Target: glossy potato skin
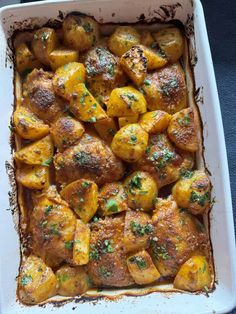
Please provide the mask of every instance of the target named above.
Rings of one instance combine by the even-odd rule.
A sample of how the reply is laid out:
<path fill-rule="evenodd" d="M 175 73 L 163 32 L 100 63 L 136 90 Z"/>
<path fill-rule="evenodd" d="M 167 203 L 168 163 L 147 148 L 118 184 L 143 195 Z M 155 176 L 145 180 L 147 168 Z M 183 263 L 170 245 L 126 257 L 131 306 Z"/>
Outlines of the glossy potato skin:
<path fill-rule="evenodd" d="M 82 220 L 77 219 L 76 224 L 76 228 L 74 236 L 73 251 L 73 264 L 78 265 L 86 265 L 89 261 L 90 240 L 90 230 L 89 225 L 85 224 Z"/>
<path fill-rule="evenodd" d="M 151 133 L 163 133 L 168 126 L 170 121 L 171 117 L 168 113 L 161 110 L 157 110 L 155 111 L 150 111 L 141 115 L 139 122 L 141 126 L 146 132 Z"/>
<path fill-rule="evenodd" d="M 122 117 L 118 118 L 119 127 L 120 129 L 124 126 L 129 125 L 127 124 L 132 124 L 138 122 L 139 118 L 139 116 L 140 115 L 136 114 L 132 116 Z"/>
<path fill-rule="evenodd" d="M 105 119 L 99 121 L 94 124 L 94 126 L 97 132 L 101 138 L 102 139 L 106 142 L 110 144 L 112 141 L 114 136 L 117 131 L 117 127 L 114 118 L 109 118 Z"/>
<path fill-rule="evenodd" d="M 144 56 L 146 57 L 147 61 L 147 69 L 150 70 L 154 70 L 160 68 L 164 66 L 168 63 L 168 60 L 161 54 L 159 50 L 155 49 L 156 50 L 149 48 L 151 47 L 146 47 L 142 45 L 139 46 L 143 49 Z"/>
<path fill-rule="evenodd" d="M 92 47 L 98 40 L 99 36 L 99 32 L 98 23 L 93 19 L 89 17 L 84 16 L 77 14 L 70 14 L 64 19 L 63 24 L 63 35 L 65 44 L 74 49 L 79 51 L 83 51 L 88 49 Z"/>
<path fill-rule="evenodd" d="M 50 123 L 56 120 L 63 110 L 65 105 L 64 101 L 55 95 L 52 82 L 53 74 L 49 72 L 43 71 L 41 68 L 40 70 L 34 69 L 27 77 L 26 81 L 23 85 L 23 96 L 28 99 L 27 104 L 29 109 L 36 115 L 46 123 Z"/>
<path fill-rule="evenodd" d="M 195 217 L 183 210 L 178 208 L 176 202 L 170 197 L 167 199 L 158 199 L 156 209 L 152 218 L 152 222 L 154 226 L 154 230 L 153 237 L 151 241 L 150 252 L 154 262 L 162 276 L 175 276 L 177 273 L 180 266 L 192 255 L 195 250 L 199 249 L 203 250 L 207 248 L 207 236 L 202 225 Z"/>
<path fill-rule="evenodd" d="M 147 211 L 152 209 L 156 199 L 158 191 L 157 185 L 154 179 L 148 172 L 136 171 L 135 171 L 125 179 L 124 183 L 124 187 L 128 197 L 128 204 L 130 208 L 135 209 L 139 208 Z"/>
<path fill-rule="evenodd" d="M 70 49 L 64 47 L 60 47 L 50 53 L 49 58 L 50 66 L 54 71 L 58 68 L 70 62 L 77 62 L 79 58 L 79 54 L 78 51 Z"/>
<path fill-rule="evenodd" d="M 187 106 L 187 99 L 185 78 L 183 70 L 179 64 L 174 64 L 172 65 L 168 65 L 154 72 L 148 74 L 144 83 L 141 87 L 141 89 L 147 101 L 148 109 L 152 111 L 155 110 L 162 110 L 172 114 L 179 111 Z"/>
<path fill-rule="evenodd" d="M 112 141 L 111 146 L 112 150 L 116 156 L 127 162 L 134 162 L 138 160 L 143 154 L 144 153 L 147 146 L 148 140 L 148 133 L 143 130 L 140 126 L 139 124 L 130 124 L 121 128 L 115 135 Z"/>
<path fill-rule="evenodd" d="M 178 152 L 171 143 L 166 135 L 162 133 L 163 134 L 150 134 L 149 139 L 148 145 L 145 152 L 141 158 L 134 164 L 134 169 L 140 169 L 138 170 L 149 172 L 153 176 L 157 183 L 158 188 L 164 186 L 173 182 L 177 181 L 180 176 L 182 170 L 189 169 L 193 168 L 193 157 L 190 155 L 185 155 L 181 152 Z"/>
<path fill-rule="evenodd" d="M 38 60 L 44 64 L 49 66 L 50 65 L 50 61 L 49 56 L 52 51 L 55 50 L 56 46 L 58 45 L 58 41 L 56 33 L 54 29 L 46 27 L 44 27 L 34 32 L 34 34 L 32 44 L 32 48 L 35 55 Z"/>
<path fill-rule="evenodd" d="M 125 249 L 123 243 L 124 221 L 124 215 L 120 215 L 113 218 L 107 217 L 105 219 L 91 225 L 90 260 L 88 267 L 88 273 L 91 278 L 93 283 L 97 286 L 102 287 L 106 286 L 123 287 L 132 285 L 134 282 L 128 270 L 126 263 L 126 258 Z M 109 246 L 105 244 L 109 242 Z"/>
<path fill-rule="evenodd" d="M 53 124 L 52 125 L 50 130 L 55 146 L 60 150 L 58 151 L 63 151 L 67 148 L 74 145 L 82 136 L 85 130 L 84 127 L 81 122 L 69 116 L 62 116 Z"/>
<path fill-rule="evenodd" d="M 69 183 L 80 178 L 91 180 L 100 185 L 109 182 L 118 181 L 123 175 L 124 171 L 124 167 L 121 161 L 117 158 L 115 156 L 107 144 L 95 136 L 85 132 L 78 144 L 69 148 L 62 153 L 56 154 L 54 158 L 54 163 L 56 171 L 56 178 L 59 183 Z"/>
<path fill-rule="evenodd" d="M 135 210 L 130 210 L 126 212 L 125 216 L 124 239 L 124 244 L 127 252 L 137 251 L 148 248 L 154 229 L 152 225 L 152 221 L 150 217 L 147 213 L 141 211 Z"/>
<path fill-rule="evenodd" d="M 58 266 L 64 261 L 70 261 L 72 258 L 72 251 L 66 244 L 74 240 L 74 235 L 76 224 L 76 217 L 68 206 L 55 191 L 55 187 L 51 187 L 34 200 L 35 204 L 30 219 L 30 230 L 32 238 L 32 244 L 33 252 L 41 257 L 49 266 L 54 267 Z"/>
<path fill-rule="evenodd" d="M 49 185 L 50 180 L 49 175 L 49 168 L 44 166 L 21 165 L 17 170 L 16 173 L 16 180 L 24 186 L 30 189 L 38 189 L 40 190 L 48 187 Z"/>
<path fill-rule="evenodd" d="M 25 259 L 22 264 L 20 270 L 20 274 L 18 278 L 18 294 L 19 298 L 23 303 L 28 304 L 37 304 L 55 295 L 57 292 L 58 285 L 56 277 L 53 272 L 51 268 L 46 265 L 42 259 L 33 255 L 31 255 Z"/>
<path fill-rule="evenodd" d="M 204 171 L 197 170 L 192 172 L 188 172 L 186 177 L 181 178 L 174 186 L 172 189 L 172 194 L 177 203 L 179 207 L 182 207 L 187 209 L 193 214 L 197 215 L 202 214 L 208 210 L 210 206 L 211 202 L 210 193 L 211 195 L 211 183 L 208 176 Z"/>
<path fill-rule="evenodd" d="M 212 277 L 209 265 L 207 260 L 205 256 L 199 255 L 195 256 L 193 256 L 182 265 L 175 278 L 174 283 L 174 287 L 183 290 L 192 291 L 190 292 L 200 291 L 202 290 L 207 292 L 211 287 L 212 279 Z"/>
<path fill-rule="evenodd" d="M 56 276 L 59 283 L 58 294 L 64 296 L 73 296 L 80 295 L 86 292 L 89 288 L 89 279 L 83 267 L 80 266 L 76 267 L 72 267 L 68 265 L 64 265 L 56 271 Z"/>
<path fill-rule="evenodd" d="M 15 55 L 16 67 L 16 68 L 19 73 L 23 75 L 28 72 L 33 70 L 35 68 L 40 68 L 42 65 L 36 58 L 25 43 L 21 43 L 16 49 Z"/>

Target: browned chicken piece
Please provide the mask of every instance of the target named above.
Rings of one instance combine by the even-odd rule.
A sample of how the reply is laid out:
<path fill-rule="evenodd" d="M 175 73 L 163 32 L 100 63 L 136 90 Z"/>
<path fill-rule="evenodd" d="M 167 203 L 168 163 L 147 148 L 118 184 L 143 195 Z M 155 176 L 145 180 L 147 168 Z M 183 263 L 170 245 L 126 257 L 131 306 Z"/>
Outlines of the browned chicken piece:
<path fill-rule="evenodd" d="M 93 283 L 97 286 L 101 287 L 106 286 L 123 287 L 135 284 L 128 270 L 126 263 L 126 254 L 123 242 L 124 232 L 124 216 L 121 215 L 114 218 L 107 218 L 91 225 L 90 252 L 90 261 L 88 265 L 88 273 Z"/>
<path fill-rule="evenodd" d="M 87 75 L 87 80 L 89 84 L 89 88 L 92 94 L 96 97 L 100 96 L 103 102 L 107 102 L 112 89 L 124 85 L 126 78 L 119 64 L 119 58 L 115 56 L 104 47 L 96 47 L 89 50 L 85 58 L 85 63 Z"/>
<path fill-rule="evenodd" d="M 154 228 L 153 238 L 151 240 L 150 252 L 155 264 L 162 276 L 175 276 L 179 268 L 196 250 L 204 252 L 210 251 L 208 245 L 207 236 L 205 232 L 204 227 L 197 218 L 193 216 L 183 209 L 179 208 L 173 198 L 169 197 L 168 199 L 158 199 L 156 209 L 152 218 L 152 221 Z"/>
<path fill-rule="evenodd" d="M 41 119 L 45 122 L 48 123 L 55 121 L 65 108 L 65 101 L 55 95 L 53 88 L 52 81 L 53 73 L 42 70 L 34 69 L 28 76 L 23 86 L 24 92 L 23 90 L 23 95 L 27 100 L 27 104 L 29 109 Z"/>
<path fill-rule="evenodd" d="M 118 181 L 124 175 L 124 167 L 122 163 L 113 153 L 107 144 L 96 136 L 85 133 L 84 134 L 78 144 L 69 148 L 62 153 L 58 153 L 54 158 L 54 163 L 56 170 L 56 176 L 57 182 L 67 184 L 80 178 L 91 180 L 100 185 L 109 182 Z"/>
<path fill-rule="evenodd" d="M 72 251 L 76 221 L 75 216 L 65 201 L 61 199 L 54 186 L 51 186 L 50 188 L 39 196 L 34 198 L 34 207 L 30 219 L 30 231 L 32 235 L 32 245 L 34 253 L 42 258 L 48 266 L 53 267 L 59 266 L 64 261 L 70 261 L 72 258 Z"/>
<path fill-rule="evenodd" d="M 174 182 L 179 179 L 180 175 L 183 170 L 190 169 L 193 167 L 193 156 L 189 153 L 183 153 L 176 150 L 169 140 L 165 134 L 151 135 L 150 134 L 148 146 L 145 153 L 134 165 L 134 169 L 138 170 L 146 171 L 153 175 L 157 183 L 158 188 Z"/>

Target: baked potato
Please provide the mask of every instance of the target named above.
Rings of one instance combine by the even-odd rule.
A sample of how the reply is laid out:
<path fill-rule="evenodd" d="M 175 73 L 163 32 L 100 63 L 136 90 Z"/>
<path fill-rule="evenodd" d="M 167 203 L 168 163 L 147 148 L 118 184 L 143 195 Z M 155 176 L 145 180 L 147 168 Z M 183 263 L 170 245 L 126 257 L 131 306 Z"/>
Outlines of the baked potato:
<path fill-rule="evenodd" d="M 162 67 L 166 65 L 168 61 L 165 56 L 165 55 L 162 54 L 160 50 L 155 49 L 155 50 L 148 47 L 143 46 L 143 45 L 138 46 L 143 50 L 143 53 L 147 60 L 147 70 L 154 70 Z"/>
<path fill-rule="evenodd" d="M 82 221 L 78 219 L 76 223 L 76 227 L 75 232 L 73 243 L 73 264 L 78 265 L 84 265 L 88 263 L 89 261 L 90 239 L 90 229 L 88 225 L 87 225 Z"/>
<path fill-rule="evenodd" d="M 132 115 L 134 116 L 120 117 L 118 119 L 119 128 L 123 128 L 121 127 L 125 126 L 129 124 L 132 124 L 138 122 L 139 119 L 139 115 L 137 114 Z"/>
<path fill-rule="evenodd" d="M 79 55 L 78 51 L 74 50 L 64 47 L 58 47 L 58 48 L 52 51 L 49 56 L 50 67 L 51 67 L 53 71 L 55 71 L 60 67 L 66 64 L 74 62 L 78 62 L 79 56 Z"/>
<path fill-rule="evenodd" d="M 49 168 L 46 166 L 36 166 L 26 165 L 22 165 L 17 169 L 16 174 L 16 178 L 17 182 L 30 189 L 36 189 L 40 190 L 48 187 L 50 182 L 49 177 Z"/>
<path fill-rule="evenodd" d="M 28 47 L 25 43 L 22 43 L 16 48 L 15 55 L 16 68 L 19 73 L 23 76 L 25 76 L 29 73 L 35 68 L 39 68 L 43 66 L 42 65 L 39 60 L 37 60 L 33 53 L 32 53 Z"/>
<path fill-rule="evenodd" d="M 102 139 L 106 142 L 110 144 L 111 143 L 113 138 L 117 131 L 117 127 L 114 118 L 110 118 L 108 117 L 107 119 L 101 120 L 95 123 L 94 126 L 97 132 Z"/>
<path fill-rule="evenodd" d="M 134 162 L 138 160 L 144 153 L 146 149 L 148 142 L 148 133 L 143 130 L 140 126 L 139 124 L 130 124 L 121 128 L 115 135 L 113 139 L 111 144 L 111 148 L 115 155 L 127 162 Z"/>
<path fill-rule="evenodd" d="M 163 133 L 167 128 L 169 124 L 171 117 L 171 115 L 164 111 L 160 110 L 155 110 L 157 111 L 152 111 L 142 114 L 139 120 L 139 123 L 140 125 L 146 132 L 151 133 Z"/>
<path fill-rule="evenodd" d="M 142 30 L 144 31 L 141 31 L 141 44 L 145 46 L 149 47 L 154 43 L 154 39 L 150 31 L 146 30 Z"/>

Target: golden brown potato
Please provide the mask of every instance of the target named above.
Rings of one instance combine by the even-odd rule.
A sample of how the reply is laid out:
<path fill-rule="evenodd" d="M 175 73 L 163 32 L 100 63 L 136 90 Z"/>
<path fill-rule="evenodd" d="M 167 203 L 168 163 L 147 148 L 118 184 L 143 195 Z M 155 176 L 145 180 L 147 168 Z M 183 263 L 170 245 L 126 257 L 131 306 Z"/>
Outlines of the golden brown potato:
<path fill-rule="evenodd" d="M 191 152 L 195 152 L 197 151 L 199 147 L 198 134 L 199 133 L 198 126 L 194 118 L 194 112 L 192 108 L 186 108 L 174 114 L 171 119 L 168 128 L 168 135 L 172 142 L 178 147 L 183 150 L 189 151 Z"/>
<path fill-rule="evenodd" d="M 53 156 L 54 148 L 50 135 L 47 136 L 31 144 L 29 144 L 19 150 L 15 153 L 15 159 L 21 162 L 31 165 L 39 165 L 48 166 L 52 161 Z"/>
<path fill-rule="evenodd" d="M 118 118 L 119 128 L 123 128 L 121 127 L 125 126 L 129 124 L 132 124 L 138 122 L 139 116 L 138 114 L 134 114 L 136 115 L 126 117 L 122 117 Z"/>
<path fill-rule="evenodd" d="M 134 164 L 133 169 L 148 172 L 151 174 L 156 181 L 158 188 L 176 181 L 179 179 L 182 170 L 190 170 L 193 166 L 194 160 L 192 155 L 177 151 L 173 146 L 165 134 L 159 134 L 157 135 L 153 134 L 149 136 L 149 140 L 148 145 L 142 157 Z"/>
<path fill-rule="evenodd" d="M 167 64 L 168 61 L 167 61 L 166 57 L 162 54 L 160 50 L 155 49 L 155 50 L 144 46 L 142 45 L 139 46 L 143 51 L 145 58 L 146 56 L 147 62 L 147 70 L 154 70 L 162 67 Z"/>
<path fill-rule="evenodd" d="M 80 178 L 91 180 L 100 185 L 109 182 L 118 181 L 124 175 L 124 167 L 121 161 L 117 158 L 115 156 L 107 144 L 97 137 L 86 133 L 85 132 L 78 144 L 73 147 L 71 147 L 62 153 L 57 154 L 54 158 L 54 163 L 56 170 L 57 181 L 61 183 L 69 183 Z"/>
<path fill-rule="evenodd" d="M 79 220 L 77 220 L 76 227 L 73 244 L 73 263 L 76 265 L 84 265 L 88 263 L 89 262 L 89 258 L 90 238 L 90 230 L 89 226 L 84 223 L 83 221 Z"/>
<path fill-rule="evenodd" d="M 40 190 L 48 187 L 49 185 L 49 168 L 44 166 L 21 165 L 17 170 L 16 173 L 16 180 L 24 186 L 30 189 L 38 189 Z"/>
<path fill-rule="evenodd" d="M 144 251 L 137 252 L 136 254 L 132 255 L 127 258 L 127 264 L 131 275 L 136 283 L 140 285 L 147 284 L 149 284 L 159 279 L 160 278 L 160 274 L 153 263 L 151 258 L 147 251 L 143 250 Z"/>
<path fill-rule="evenodd" d="M 16 68 L 19 73 L 24 76 L 25 76 L 29 73 L 35 68 L 40 68 L 42 65 L 35 57 L 28 47 L 25 43 L 21 43 L 16 49 L 15 56 Z"/>
<path fill-rule="evenodd" d="M 60 47 L 50 53 L 49 57 L 50 65 L 50 66 L 54 72 L 56 70 L 60 67 L 66 64 L 73 62 L 78 62 L 79 56 L 79 55 L 78 51 L 74 50 L 64 47 Z"/>
<path fill-rule="evenodd" d="M 139 124 L 130 124 L 121 128 L 115 135 L 112 141 L 111 146 L 113 153 L 123 160 L 127 162 L 134 162 L 138 160 L 144 153 L 146 149 L 148 142 L 148 133 L 143 130 L 140 126 Z"/>
<path fill-rule="evenodd" d="M 62 66 L 57 69 L 53 78 L 53 86 L 56 93 L 60 96 L 68 100 L 69 101 L 75 91 L 76 87 L 79 83 L 84 83 L 86 74 L 85 68 L 83 64 L 81 63 L 75 62 L 71 62 Z"/>
<path fill-rule="evenodd" d="M 111 117 L 122 117 L 131 116 L 146 112 L 147 111 L 146 106 L 146 101 L 143 95 L 137 90 L 131 86 L 127 86 L 125 87 L 117 88 L 112 91 L 110 96 L 109 101 L 107 104 L 107 114 Z"/>
<path fill-rule="evenodd" d="M 152 209 L 156 199 L 158 191 L 156 182 L 148 172 L 136 171 L 135 171 L 125 179 L 124 183 L 124 187 L 128 197 L 128 203 L 129 207 L 134 209 L 139 208 L 143 210 L 148 210 Z"/>
<path fill-rule="evenodd" d="M 174 287 L 178 289 L 185 290 L 193 292 L 197 291 L 202 290 L 206 292 L 211 288 L 212 278 L 208 262 L 207 261 L 205 256 L 197 255 L 199 256 L 193 256 L 182 265 L 175 278 L 174 283 Z"/>
<path fill-rule="evenodd" d="M 23 303 L 28 304 L 37 304 L 55 295 L 57 292 L 58 285 L 56 277 L 50 267 L 47 266 L 42 259 L 33 255 L 31 255 L 25 259 L 21 265 L 20 274 L 18 278 L 18 292 L 19 298 Z"/>
<path fill-rule="evenodd" d="M 139 44 L 141 39 L 140 35 L 139 34 L 135 29 L 135 28 L 128 26 L 120 26 L 115 29 L 115 30 L 113 34 L 109 37 L 108 44 L 108 48 L 115 54 L 119 56 L 121 56 L 135 45 Z"/>
<path fill-rule="evenodd" d="M 89 50 L 85 58 L 85 63 L 87 75 L 87 80 L 90 92 L 96 97 L 99 97 L 106 104 L 108 100 L 111 92 L 114 88 L 125 85 L 126 78 L 122 70 L 119 62 L 119 58 L 115 56 L 104 47 L 99 46 Z"/>
<path fill-rule="evenodd" d="M 182 177 L 174 186 L 172 190 L 173 196 L 179 207 L 187 208 L 192 214 L 202 214 L 209 209 L 210 205 L 211 184 L 209 179 L 206 173 L 200 170 L 193 171 L 188 171 L 184 173 Z"/>
<path fill-rule="evenodd" d="M 158 199 L 152 220 L 154 227 L 153 237 L 151 243 L 150 253 L 157 268 L 162 276 L 175 276 L 177 273 L 179 268 L 193 253 L 197 249 L 201 250 L 207 247 L 207 236 L 201 223 L 193 216 L 182 209 L 178 209 L 176 202 L 170 197 L 167 199 Z"/>
<path fill-rule="evenodd" d="M 155 110 L 157 111 L 153 111 L 142 114 L 139 120 L 139 122 L 140 126 L 147 132 L 150 133 L 160 133 L 164 132 L 167 127 L 168 127 L 171 116 L 167 112 L 159 110 Z"/>
<path fill-rule="evenodd" d="M 93 223 L 91 226 L 90 257 L 90 261 L 88 265 L 88 273 L 95 285 L 101 287 L 106 286 L 123 287 L 135 284 L 128 270 L 126 263 L 126 256 L 123 242 L 124 222 L 124 218 L 121 214 L 112 218 L 107 217 L 103 220 L 99 220 L 99 222 Z"/>
<path fill-rule="evenodd" d="M 187 106 L 187 99 L 185 78 L 183 70 L 179 64 L 173 64 L 160 69 L 147 75 L 143 85 L 141 86 L 141 90 L 146 98 L 149 111 L 150 110 L 155 110 L 160 109 L 172 114 L 179 111 Z"/>
<path fill-rule="evenodd" d="M 129 78 L 138 86 L 140 86 L 143 82 L 146 76 L 147 72 L 147 59 L 145 54 L 144 53 L 144 49 L 140 46 L 136 45 L 138 46 L 134 46 L 124 54 L 122 56 L 120 59 L 120 63 L 122 67 L 122 68 Z"/>
<path fill-rule="evenodd" d="M 52 125 L 50 130 L 55 146 L 60 150 L 58 151 L 62 151 L 69 147 L 74 145 L 80 139 L 84 132 L 84 126 L 77 120 L 69 116 L 62 116 L 53 124 Z"/>
<path fill-rule="evenodd" d="M 135 251 L 139 251 L 140 250 L 145 249 L 149 246 L 149 242 L 151 238 L 152 234 L 154 230 L 152 224 L 152 222 L 148 214 L 141 211 L 130 210 L 128 211 L 127 211 L 125 216 L 124 239 L 124 244 L 127 252 Z"/>
<path fill-rule="evenodd" d="M 73 243 L 76 224 L 76 219 L 74 214 L 65 201 L 63 201 L 57 193 L 55 187 L 51 186 L 50 188 L 39 196 L 34 198 L 34 208 L 30 217 L 30 230 L 32 237 L 32 242 L 33 252 L 44 260 L 46 264 L 52 267 L 55 267 L 59 265 L 64 261 L 70 261 L 72 258 L 72 248 L 70 244 Z"/>
<path fill-rule="evenodd" d="M 83 267 L 72 267 L 68 265 L 64 265 L 57 270 L 56 275 L 59 285 L 58 294 L 64 296 L 75 296 L 80 295 L 86 292 L 89 288 L 89 279 Z"/>
<path fill-rule="evenodd" d="M 46 124 L 26 108 L 22 107 L 21 107 L 17 109 L 16 109 L 13 115 L 13 119 L 14 129 L 18 135 L 25 139 L 29 139 L 34 140 L 41 138 L 49 133 L 49 126 Z"/>
<path fill-rule="evenodd" d="M 95 20 L 90 17 L 77 14 L 70 14 L 64 19 L 63 24 L 63 33 L 65 44 L 74 49 L 79 51 L 83 51 L 88 49 L 95 45 L 99 38 L 99 25 Z"/>
<path fill-rule="evenodd" d="M 108 118 L 106 113 L 88 90 L 85 85 L 85 84 L 82 83 L 78 83 L 74 91 L 70 102 L 69 107 L 71 111 L 78 119 L 83 121 L 86 122 L 94 123 L 98 121 L 103 120 Z"/>
<path fill-rule="evenodd" d="M 101 120 L 95 123 L 94 126 L 97 132 L 101 138 L 105 141 L 110 144 L 112 142 L 113 138 L 117 131 L 117 127 L 114 118 L 110 118 L 108 117 L 107 119 Z"/>
<path fill-rule="evenodd" d="M 164 28 L 153 34 L 153 36 L 158 43 L 161 49 L 165 54 L 170 62 L 174 63 L 175 62 L 182 56 L 184 49 L 184 40 L 183 36 L 181 32 L 178 28 L 174 27 L 170 27 L 168 28 Z"/>
<path fill-rule="evenodd" d="M 85 179 L 81 179 L 71 183 L 62 189 L 61 193 L 60 193 L 63 198 L 67 201 L 70 206 L 82 220 L 83 222 L 87 223 L 94 215 L 97 210 L 98 206 L 98 189 L 97 185 L 93 182 Z"/>
<path fill-rule="evenodd" d="M 101 214 L 101 215 L 105 216 L 115 214 L 124 211 L 128 210 L 127 197 L 127 196 L 121 183 L 117 182 L 113 182 L 115 183 L 108 183 L 104 185 L 100 191 L 99 196 L 99 210 Z"/>
<path fill-rule="evenodd" d="M 51 52 L 57 47 L 58 43 L 58 41 L 56 33 L 54 29 L 46 27 L 44 27 L 35 31 L 34 34 L 32 44 L 32 48 L 35 55 L 38 60 L 42 63 L 46 65 L 50 66 L 50 59 L 49 57 Z"/>
<path fill-rule="evenodd" d="M 23 90 L 23 95 L 25 98 L 26 106 L 36 115 L 46 123 L 50 123 L 56 120 L 61 113 L 65 107 L 65 104 L 63 100 L 56 96 L 53 87 L 52 80 L 53 74 L 49 72 L 43 71 L 41 68 L 40 70 L 34 69 L 28 76 L 23 86 L 24 92 Z"/>
<path fill-rule="evenodd" d="M 149 33 L 151 32 L 147 30 L 143 30 L 142 32 L 141 30 L 141 44 L 148 47 L 152 45 L 154 43 L 154 39 L 151 33 Z"/>

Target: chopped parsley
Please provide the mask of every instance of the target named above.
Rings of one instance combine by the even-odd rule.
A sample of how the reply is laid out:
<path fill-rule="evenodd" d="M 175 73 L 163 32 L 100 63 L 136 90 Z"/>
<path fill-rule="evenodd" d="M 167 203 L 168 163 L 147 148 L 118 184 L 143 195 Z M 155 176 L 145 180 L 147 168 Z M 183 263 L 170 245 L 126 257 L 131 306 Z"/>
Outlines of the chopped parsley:
<path fill-rule="evenodd" d="M 88 162 L 88 160 L 90 157 L 89 153 L 85 152 L 86 151 L 81 151 L 74 154 L 74 161 L 80 165 L 81 166 L 82 166 Z"/>
<path fill-rule="evenodd" d="M 98 261 L 100 258 L 99 252 L 97 248 L 96 248 L 94 244 L 91 244 L 90 247 L 90 249 L 92 249 L 89 254 L 90 261 L 91 260 L 93 260 Z"/>
<path fill-rule="evenodd" d="M 181 171 L 181 177 L 187 179 L 189 179 L 193 177 L 194 173 L 193 171 L 184 169 L 182 170 Z"/>
<path fill-rule="evenodd" d="M 43 32 L 41 36 L 41 40 L 45 42 L 45 40 L 46 42 L 49 37 L 49 34 L 45 32 Z M 36 34 L 36 36 L 37 36 L 37 35 Z"/>
<path fill-rule="evenodd" d="M 204 273 L 205 272 L 207 267 L 205 262 L 204 262 L 202 267 L 198 269 L 200 270 L 198 270 L 199 272 L 200 273 Z"/>
<path fill-rule="evenodd" d="M 138 101 L 137 97 L 133 94 L 129 92 L 125 94 L 129 100 L 136 101 Z"/>
<path fill-rule="evenodd" d="M 129 184 L 134 188 L 141 189 L 142 185 L 141 183 L 141 179 L 139 175 L 138 174 L 136 175 L 131 179 Z"/>
<path fill-rule="evenodd" d="M 168 161 L 172 160 L 174 157 L 174 152 L 172 152 L 166 148 L 163 150 L 160 155 L 156 152 L 154 152 L 150 158 L 151 161 L 156 161 L 156 167 L 159 169 L 161 169 L 165 167 Z"/>
<path fill-rule="evenodd" d="M 130 226 L 130 227 L 132 231 L 134 235 L 135 233 L 135 235 L 140 237 L 146 235 L 144 234 L 149 234 L 153 232 L 153 226 L 149 223 L 146 224 L 142 226 L 141 224 L 134 221 L 131 221 Z"/>
<path fill-rule="evenodd" d="M 105 278 L 109 278 L 112 274 L 112 272 L 110 271 L 108 271 L 107 267 L 103 266 L 102 266 L 100 267 L 99 268 L 99 273 Z"/>
<path fill-rule="evenodd" d="M 20 282 L 22 286 L 26 286 L 28 284 L 33 281 L 33 279 L 31 275 L 24 275 L 21 279 L 21 281 Z"/>
<path fill-rule="evenodd" d="M 68 241 L 64 242 L 64 247 L 69 250 L 72 250 L 74 241 L 72 240 L 73 241 Z"/>
<path fill-rule="evenodd" d="M 188 114 L 187 114 L 182 118 L 178 119 L 178 123 L 182 126 L 188 126 L 190 122 L 190 119 Z"/>
<path fill-rule="evenodd" d="M 145 151 L 148 155 L 149 154 L 151 149 L 151 146 L 147 146 L 147 147 Z"/>
<path fill-rule="evenodd" d="M 138 267 L 141 270 L 145 269 L 147 266 L 145 259 L 140 256 L 131 256 L 133 257 L 129 258 L 129 260 L 131 263 L 135 263 Z"/>
<path fill-rule="evenodd" d="M 58 227 L 59 226 L 55 223 L 53 223 L 48 226 L 49 228 L 49 232 L 54 235 L 58 235 L 59 237 L 60 233 Z"/>
<path fill-rule="evenodd" d="M 68 274 L 64 274 L 62 275 L 58 275 L 57 277 L 59 281 L 60 283 L 61 281 L 61 283 L 66 281 L 70 278 Z"/>
<path fill-rule="evenodd" d="M 106 206 L 107 210 L 114 213 L 118 212 L 118 206 L 117 202 L 113 199 L 109 199 L 106 204 Z"/>
<path fill-rule="evenodd" d="M 168 260 L 171 259 L 170 255 L 169 255 L 165 244 L 161 245 L 158 245 L 156 240 L 154 237 L 151 241 L 151 246 L 154 258 L 158 260 L 160 259 L 164 260 Z"/>
<path fill-rule="evenodd" d="M 90 186 L 90 182 L 89 182 L 86 181 L 82 182 L 81 186 L 83 187 L 81 188 L 86 188 Z"/>
<path fill-rule="evenodd" d="M 146 86 L 150 86 L 151 84 L 151 80 L 150 79 L 146 79 L 144 82 L 144 83 Z"/>
<path fill-rule="evenodd" d="M 82 26 L 86 33 L 91 33 L 93 30 L 93 28 L 90 23 L 86 22 L 88 23 L 83 24 Z"/>
<path fill-rule="evenodd" d="M 167 83 L 166 83 L 162 85 L 161 90 L 163 95 L 168 97 L 173 89 L 173 88 L 177 88 L 179 86 L 178 83 L 177 79 L 175 78 L 170 79 Z"/>
<path fill-rule="evenodd" d="M 94 117 L 92 117 L 87 121 L 90 122 L 95 123 L 97 120 L 97 118 L 93 116 Z"/>
<path fill-rule="evenodd" d="M 53 207 L 53 205 L 50 205 L 46 206 L 44 211 L 45 215 L 47 215 L 52 211 Z"/>
<path fill-rule="evenodd" d="M 110 64 L 109 64 L 107 68 L 108 68 L 108 73 L 111 74 L 109 75 L 113 77 L 114 75 L 114 64 L 112 63 Z"/>
<path fill-rule="evenodd" d="M 84 92 L 80 97 L 80 102 L 82 105 L 85 101 L 85 98 L 90 95 L 89 94 L 88 92 Z"/>
<path fill-rule="evenodd" d="M 91 250 L 89 256 L 91 261 L 92 260 L 96 260 L 96 261 L 100 260 L 100 256 L 101 254 L 112 253 L 114 252 L 114 249 L 112 245 L 112 240 L 108 239 L 107 239 L 102 242 L 103 241 L 98 240 L 97 245 L 93 244 L 90 245 Z"/>
<path fill-rule="evenodd" d="M 138 138 L 134 135 L 131 135 L 130 140 L 130 141 L 132 144 L 136 143 L 137 139 Z"/>
<path fill-rule="evenodd" d="M 204 206 L 207 201 L 209 201 L 209 193 L 207 192 L 203 194 L 199 194 L 194 191 L 192 191 L 191 194 L 190 198 L 190 202 L 195 203 L 193 202 L 197 202 L 200 206 Z"/>
<path fill-rule="evenodd" d="M 50 157 L 49 159 L 41 163 L 43 164 L 40 165 L 45 166 L 49 167 L 53 160 L 53 157 Z"/>

